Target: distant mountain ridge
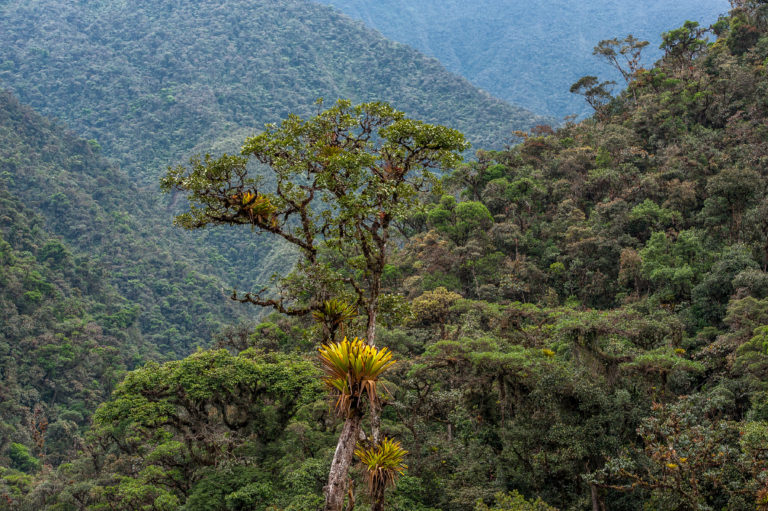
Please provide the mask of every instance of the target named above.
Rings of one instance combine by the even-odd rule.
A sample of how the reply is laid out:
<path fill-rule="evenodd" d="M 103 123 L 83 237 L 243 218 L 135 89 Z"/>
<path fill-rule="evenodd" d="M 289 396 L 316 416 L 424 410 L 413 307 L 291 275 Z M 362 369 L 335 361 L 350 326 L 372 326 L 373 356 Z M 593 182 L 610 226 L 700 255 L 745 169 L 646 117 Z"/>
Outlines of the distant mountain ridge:
<path fill-rule="evenodd" d="M 646 51 L 645 66 L 650 67 L 661 55 L 659 48 L 661 32 L 681 26 L 686 19 L 696 20 L 707 26 L 728 10 L 728 0 L 683 0 L 676 2 L 657 0 L 641 2 L 599 0 L 586 2 L 559 0 L 540 0 L 533 2 L 505 0 L 479 0 L 468 2 L 452 0 L 316 0 L 332 6 L 378 30 L 385 36 L 409 45 L 437 58 L 450 70 L 468 78 L 472 83 L 507 101 L 561 120 L 565 115 L 589 113 L 582 100 L 568 93 L 569 86 L 582 76 L 592 74 L 618 79 L 608 66 L 592 57 L 592 49 L 600 40 L 632 34 L 652 42 Z"/>
<path fill-rule="evenodd" d="M 313 113 L 315 99 L 322 97 L 331 102 L 340 96 L 358 102 L 376 100 L 388 101 L 411 116 L 430 122 L 449 124 L 465 132 L 475 147 L 501 147 L 515 129 L 525 129 L 547 120 L 476 89 L 468 81 L 446 71 L 441 64 L 404 45 L 388 41 L 374 31 L 322 5 L 302 0 L 268 0 L 254 3 L 243 0 L 165 0 L 136 3 L 113 1 L 16 0 L 0 3 L 0 82 L 41 113 L 61 118 L 84 137 L 97 139 L 109 156 L 116 157 L 133 175 L 153 176 L 202 142 L 211 143 L 238 128 L 259 129 L 264 123 L 278 121 L 289 113 Z"/>
<path fill-rule="evenodd" d="M 162 0 L 150 2 L 127 2 L 116 0 L 13 0 L 0 2 L 0 86 L 45 116 L 58 118 L 84 139 L 53 143 L 68 155 L 57 160 L 48 174 L 35 171 L 23 178 L 12 172 L 23 190 L 10 189 L 38 212 L 49 204 L 40 199 L 64 192 L 78 221 L 44 209 L 51 231 L 113 265 L 111 278 L 125 297 L 148 305 L 138 320 L 144 334 L 164 355 L 178 356 L 207 341 L 221 324 L 257 311 L 230 303 L 223 293 L 266 285 L 273 273 L 284 273 L 294 260 L 282 245 L 230 230 L 190 234 L 171 227 L 174 203 L 158 195 L 157 178 L 170 165 L 185 161 L 192 153 L 224 150 L 235 151 L 245 136 L 292 113 L 309 114 L 315 111 L 315 99 L 345 97 L 357 102 L 387 99 L 413 117 L 458 127 L 477 147 L 501 147 L 515 129 L 527 129 L 548 120 L 494 98 L 410 47 L 386 40 L 374 31 L 322 5 L 302 0 L 268 0 L 256 3 L 243 0 Z M 31 151 L 29 168 L 46 168 L 37 149 Z M 201 296 L 206 296 L 214 305 L 207 311 L 199 310 Z M 26 148 L 37 143 L 32 135 L 18 143 Z M 104 157 L 120 164 L 121 170 L 110 169 Z M 85 174 L 75 160 L 88 164 Z M 12 115 L 34 118 L 30 112 Z M 128 237 L 120 229 L 137 232 Z M 196 291 L 183 293 L 183 285 Z"/>

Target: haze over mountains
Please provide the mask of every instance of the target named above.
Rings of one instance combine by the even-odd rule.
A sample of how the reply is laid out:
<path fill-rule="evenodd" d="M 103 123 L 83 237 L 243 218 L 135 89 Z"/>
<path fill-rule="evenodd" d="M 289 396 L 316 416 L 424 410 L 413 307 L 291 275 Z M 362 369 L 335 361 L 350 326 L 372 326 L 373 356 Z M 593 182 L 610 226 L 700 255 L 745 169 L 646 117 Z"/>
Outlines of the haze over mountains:
<path fill-rule="evenodd" d="M 682 25 L 685 20 L 695 20 L 707 27 L 729 9 L 728 0 L 652 0 L 640 2 L 628 0 L 597 0 L 583 1 L 561 0 L 480 0 L 470 1 L 448 0 L 317 0 L 332 6 L 378 30 L 387 37 L 410 45 L 440 60 L 448 69 L 469 79 L 472 83 L 509 102 L 561 120 L 567 115 L 589 113 L 582 99 L 569 93 L 570 85 L 586 74 L 600 75 L 604 79 L 620 79 L 616 72 L 592 56 L 592 49 L 601 40 L 633 34 L 652 43 L 646 50 L 644 62 L 648 67 L 662 55 L 659 46 L 662 32 Z"/>
<path fill-rule="evenodd" d="M 61 118 L 84 137 L 97 139 L 107 154 L 118 159 L 132 175 L 157 176 L 158 172 L 203 141 L 209 146 L 239 128 L 259 130 L 264 123 L 277 121 L 291 112 L 305 114 L 315 110 L 314 101 L 321 96 L 331 102 L 342 96 L 357 101 L 384 100 L 418 118 L 452 125 L 466 133 L 476 147 L 500 147 L 514 129 L 527 128 L 544 121 L 536 115 L 493 98 L 411 48 L 390 41 L 322 5 L 302 0 L 225 0 L 127 2 L 36 0 L 3 2 L 0 6 L 0 82 L 41 113 Z"/>
<path fill-rule="evenodd" d="M 237 151 L 242 139 L 292 112 L 304 114 L 316 111 L 315 99 L 388 100 L 418 118 L 458 126 L 479 147 L 501 147 L 515 129 L 528 129 L 546 119 L 492 97 L 412 49 L 390 41 L 322 5 L 298 0 L 156 1 L 148 2 L 36 0 L 0 2 L 0 87 L 8 88 L 25 104 L 46 115 L 60 119 L 79 136 L 94 140 L 87 156 L 79 155 L 83 148 L 65 149 L 95 168 L 107 168 L 106 156 L 121 167 L 96 180 L 57 161 L 48 179 L 33 170 L 9 189 L 25 202 L 40 207 L 47 198 L 63 192 L 73 213 L 81 210 L 84 200 L 93 201 L 91 214 L 79 214 L 78 234 L 54 208 L 42 210 L 52 219 L 46 228 L 105 261 L 120 291 L 143 302 L 139 323 L 145 336 L 164 332 L 161 352 L 178 355 L 198 344 L 208 343 L 213 326 L 230 313 L 184 315 L 175 305 L 213 285 L 221 293 L 234 288 L 251 290 L 267 283 L 272 273 L 287 271 L 293 258 L 281 245 L 229 232 L 186 233 L 170 226 L 170 211 L 157 190 L 157 178 L 168 166 L 184 161 L 195 152 Z M 137 244 L 129 243 L 116 227 L 124 221 L 145 238 Z M 8 163 L 17 153 L 38 154 L 5 145 L 8 159 L 2 168 L 14 176 L 18 168 Z M 197 290 L 183 293 L 167 280 L 170 273 Z M 187 270 L 169 261 L 193 261 L 197 277 L 188 280 Z M 3 119 L 26 118 L 32 115 L 15 111 Z M 152 311 L 165 309 L 163 322 Z M 239 307 L 238 316 L 256 311 Z M 115 249 L 121 254 L 118 258 L 105 256 Z M 69 171 L 66 179 L 50 177 Z M 84 244 L 80 232 L 91 232 Z M 34 138 L 16 144 L 30 146 Z M 122 265 L 132 260 L 134 268 Z"/>

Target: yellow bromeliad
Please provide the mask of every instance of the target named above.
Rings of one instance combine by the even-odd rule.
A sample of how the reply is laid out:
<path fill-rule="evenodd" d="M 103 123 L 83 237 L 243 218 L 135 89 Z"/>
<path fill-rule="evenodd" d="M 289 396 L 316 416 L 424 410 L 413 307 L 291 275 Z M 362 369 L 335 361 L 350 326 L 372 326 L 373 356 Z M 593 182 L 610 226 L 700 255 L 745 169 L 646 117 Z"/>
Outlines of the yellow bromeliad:
<path fill-rule="evenodd" d="M 357 308 L 353 305 L 338 299 L 333 299 L 324 302 L 319 309 L 312 311 L 313 318 L 320 324 L 327 328 L 331 341 L 333 341 L 337 330 L 341 330 L 341 335 L 344 335 L 344 324 L 357 316 Z"/>
<path fill-rule="evenodd" d="M 379 376 L 395 362 L 390 351 L 386 348 L 379 349 L 373 346 L 367 345 L 364 340 L 356 338 L 352 341 L 345 338 L 342 342 L 331 343 L 322 345 L 318 352 L 326 375 L 325 382 L 330 389 L 338 394 L 336 406 L 340 413 L 349 413 L 354 400 L 358 403 L 363 394 L 367 394 L 370 402 L 375 403 L 377 399 L 377 384 Z"/>
<path fill-rule="evenodd" d="M 235 200 L 240 199 L 240 207 L 248 213 L 252 221 L 257 221 L 270 224 L 274 226 L 277 222 L 277 218 L 275 215 L 277 208 L 271 202 L 268 196 L 248 191 L 240 195 L 236 195 L 233 197 Z"/>
<path fill-rule="evenodd" d="M 385 438 L 378 445 L 367 448 L 358 447 L 355 451 L 355 454 L 360 460 L 366 469 L 367 480 L 372 493 L 381 492 L 390 486 L 393 486 L 398 476 L 403 474 L 407 467 L 403 462 L 407 452 L 402 448 L 400 443 L 391 439 Z"/>

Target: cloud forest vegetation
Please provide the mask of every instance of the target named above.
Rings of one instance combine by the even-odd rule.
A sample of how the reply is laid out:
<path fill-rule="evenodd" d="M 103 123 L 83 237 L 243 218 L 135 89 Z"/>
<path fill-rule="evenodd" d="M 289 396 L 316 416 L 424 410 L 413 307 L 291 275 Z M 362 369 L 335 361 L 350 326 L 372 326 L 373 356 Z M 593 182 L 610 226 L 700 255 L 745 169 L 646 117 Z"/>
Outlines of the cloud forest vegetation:
<path fill-rule="evenodd" d="M 733 0 L 731 12 L 708 28 L 692 21 L 662 34 L 663 57 L 653 68 L 613 62 L 627 73 L 626 89 L 613 97 L 600 76 L 585 76 L 573 87 L 595 113 L 587 120 L 555 128 L 542 124 L 519 133 L 522 142 L 495 150 L 481 149 L 463 163 L 464 138 L 456 129 L 416 120 L 385 103 L 347 101 L 290 116 L 245 141 L 241 153 L 198 158 L 168 171 L 162 186 L 191 200 L 165 212 L 196 232 L 226 231 L 234 237 L 277 236 L 298 247 L 297 265 L 263 293 L 240 291 L 230 301 L 212 286 L 210 295 L 169 292 L 184 299 L 170 309 L 231 326 L 210 337 L 210 345 L 175 361 L 152 360 L 164 339 L 161 328 L 142 330 L 162 302 L 141 301 L 114 272 L 133 268 L 120 260 L 119 228 L 137 217 L 122 214 L 127 195 L 98 182 L 126 179 L 98 155 L 96 146 L 65 132 L 4 94 L 2 144 L 0 203 L 3 320 L 0 374 L 0 505 L 13 510 L 337 510 L 345 505 L 364 510 L 751 510 L 768 508 L 768 101 L 768 4 L 763 0 Z M 618 35 L 595 48 L 604 59 L 644 50 L 641 41 Z M 63 216 L 87 213 L 118 227 L 77 231 L 78 221 L 55 227 Z M 275 310 L 255 323 L 236 323 L 239 313 L 260 306 Z M 193 285 L 195 265 L 169 259 L 189 272 L 185 281 L 167 277 L 169 286 Z M 91 257 L 87 248 L 98 242 L 115 256 Z M 131 235 L 138 244 L 160 234 L 136 228 Z M 158 252 L 147 251 L 144 261 L 166 268 Z M 62 194 L 52 198 L 46 180 L 55 180 Z M 263 167 L 260 179 L 248 162 L 253 158 Z"/>

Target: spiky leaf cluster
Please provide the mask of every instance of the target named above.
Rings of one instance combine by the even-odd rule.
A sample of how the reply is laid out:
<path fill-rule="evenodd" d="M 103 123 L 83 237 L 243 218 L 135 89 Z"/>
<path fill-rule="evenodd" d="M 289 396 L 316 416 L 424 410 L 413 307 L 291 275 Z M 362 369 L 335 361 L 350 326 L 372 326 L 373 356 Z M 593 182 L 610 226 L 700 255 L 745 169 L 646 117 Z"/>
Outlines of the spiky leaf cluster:
<path fill-rule="evenodd" d="M 378 445 L 366 448 L 360 446 L 355 450 L 355 454 L 366 469 L 366 478 L 372 493 L 377 489 L 385 489 L 390 486 L 393 486 L 398 476 L 402 475 L 407 468 L 407 466 L 403 461 L 408 452 L 402 448 L 400 442 L 385 437 Z"/>
<path fill-rule="evenodd" d="M 342 336 L 344 332 L 344 324 L 350 321 L 356 317 L 358 313 L 357 307 L 355 305 L 339 299 L 325 300 L 322 305 L 317 309 L 312 311 L 312 315 L 315 320 L 326 329 L 330 340 L 333 340 L 337 330 L 341 329 Z"/>
<path fill-rule="evenodd" d="M 338 394 L 336 405 L 338 411 L 343 414 L 349 414 L 352 408 L 356 407 L 363 395 L 367 394 L 369 401 L 374 404 L 377 400 L 377 393 L 378 379 L 382 373 L 394 364 L 391 352 L 385 347 L 380 349 L 365 343 L 363 339 L 356 338 L 350 342 L 346 337 L 341 342 L 325 344 L 319 349 L 320 358 L 326 375 L 324 381 L 331 391 Z"/>

